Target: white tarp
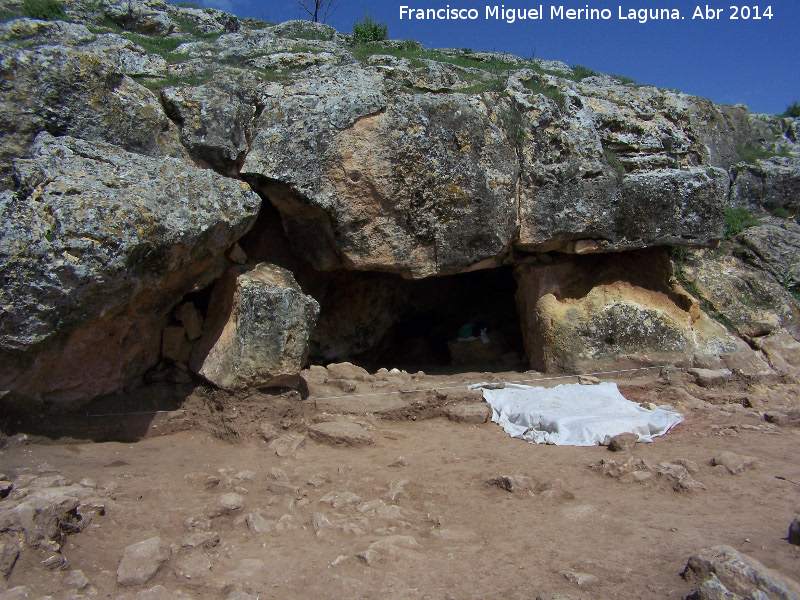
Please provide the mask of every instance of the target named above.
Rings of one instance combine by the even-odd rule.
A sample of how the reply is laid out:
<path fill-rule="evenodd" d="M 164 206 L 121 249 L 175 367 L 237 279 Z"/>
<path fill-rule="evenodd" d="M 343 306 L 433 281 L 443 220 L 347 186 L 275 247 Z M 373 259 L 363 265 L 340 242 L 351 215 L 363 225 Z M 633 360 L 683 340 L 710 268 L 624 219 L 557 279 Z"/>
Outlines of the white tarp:
<path fill-rule="evenodd" d="M 639 441 L 651 442 L 653 437 L 662 435 L 683 420 L 683 416 L 667 407 L 660 407 L 649 410 L 624 398 L 614 383 L 602 383 L 598 385 L 565 384 L 552 388 L 535 387 L 508 383 L 503 389 L 483 389 L 483 396 L 493 409 L 492 421 L 501 425 L 509 435 L 536 443 L 577 446 L 607 445 L 612 436 L 629 432 L 639 434 Z M 479 384 L 471 388 L 479 389 L 483 386 Z"/>

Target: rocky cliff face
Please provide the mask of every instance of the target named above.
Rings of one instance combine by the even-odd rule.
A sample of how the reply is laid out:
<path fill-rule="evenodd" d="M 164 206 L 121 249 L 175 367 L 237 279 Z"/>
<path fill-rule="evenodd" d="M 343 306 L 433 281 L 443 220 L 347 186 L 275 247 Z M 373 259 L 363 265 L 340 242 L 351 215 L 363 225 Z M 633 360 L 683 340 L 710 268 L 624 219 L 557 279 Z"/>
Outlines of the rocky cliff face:
<path fill-rule="evenodd" d="M 746 230 L 738 255 L 698 254 L 681 276 L 697 282 L 692 299 L 673 278 L 665 252 L 654 247 L 715 247 L 725 235 L 725 213 L 732 206 L 794 215 L 800 201 L 800 151 L 797 120 L 750 114 L 745 107 L 722 107 L 701 99 L 600 75 L 582 77 L 562 63 L 462 51 L 426 51 L 412 42 L 387 42 L 363 48 L 326 26 L 301 21 L 272 25 L 211 10 L 178 7 L 156 0 L 67 2 L 65 22 L 18 18 L 22 5 L 6 0 L 0 32 L 0 138 L 3 235 L 0 241 L 0 390 L 10 398 L 80 402 L 135 382 L 161 360 L 183 364 L 200 348 L 218 347 L 215 363 L 227 365 L 236 343 L 215 345 L 204 331 L 193 332 L 178 312 L 206 317 L 211 284 L 234 263 L 275 264 L 291 270 L 305 293 L 320 300 L 319 327 L 313 302 L 288 282 L 275 298 L 294 294 L 306 308 L 295 314 L 286 302 L 271 302 L 270 316 L 292 334 L 291 361 L 275 347 L 274 364 L 296 365 L 308 340 L 326 359 L 376 355 L 423 313 L 468 321 L 504 304 L 455 300 L 459 307 L 436 306 L 435 298 L 453 298 L 464 285 L 504 287 L 493 280 L 449 278 L 514 264 L 520 341 L 507 343 L 537 368 L 577 370 L 601 358 L 604 364 L 708 361 L 708 356 L 748 354 L 747 364 L 766 364 L 752 337 L 795 326 L 797 307 L 786 273 L 793 272 L 794 225 L 782 218 L 752 239 Z M 774 313 L 762 319 L 735 307 L 726 329 L 704 315 L 710 305 L 738 307 L 739 287 L 761 285 Z M 213 321 L 242 332 L 241 315 L 257 314 L 256 306 L 237 312 L 228 301 L 230 313 Z M 241 385 L 267 385 L 291 375 L 281 366 Z M 276 332 L 272 328 L 244 343 L 257 348 Z M 488 319 L 502 330 L 508 315 L 493 314 Z M 199 358 L 195 371 L 215 382 Z M 638 278 L 630 274 L 650 270 L 659 276 Z M 719 280 L 723 262 L 730 282 Z M 408 279 L 435 282 L 415 287 Z"/>

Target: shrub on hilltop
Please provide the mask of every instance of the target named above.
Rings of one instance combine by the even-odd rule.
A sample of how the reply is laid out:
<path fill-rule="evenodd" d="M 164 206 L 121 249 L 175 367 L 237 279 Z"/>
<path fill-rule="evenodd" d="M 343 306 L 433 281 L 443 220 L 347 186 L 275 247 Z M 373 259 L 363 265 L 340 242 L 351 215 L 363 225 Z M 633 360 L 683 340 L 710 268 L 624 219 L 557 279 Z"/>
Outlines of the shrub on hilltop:
<path fill-rule="evenodd" d="M 386 40 L 388 37 L 388 27 L 387 25 L 374 20 L 373 16 L 369 13 L 365 13 L 363 19 L 354 23 L 353 30 L 353 39 L 358 44 L 367 44 L 373 42 Z"/>

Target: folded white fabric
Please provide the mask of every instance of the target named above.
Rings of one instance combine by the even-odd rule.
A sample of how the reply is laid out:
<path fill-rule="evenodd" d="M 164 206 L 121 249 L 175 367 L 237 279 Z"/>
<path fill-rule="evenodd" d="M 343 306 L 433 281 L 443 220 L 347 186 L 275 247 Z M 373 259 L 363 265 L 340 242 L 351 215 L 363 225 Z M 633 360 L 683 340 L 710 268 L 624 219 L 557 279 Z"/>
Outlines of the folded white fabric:
<path fill-rule="evenodd" d="M 598 385 L 565 384 L 552 388 L 535 387 L 508 383 L 503 389 L 482 389 L 484 398 L 493 408 L 492 421 L 501 425 L 509 435 L 536 443 L 579 446 L 607 445 L 613 436 L 629 432 L 637 434 L 641 442 L 651 442 L 653 438 L 664 434 L 673 427 L 683 421 L 683 416 L 667 407 L 660 407 L 650 410 L 624 398 L 614 383 L 602 383 Z M 483 384 L 477 384 L 471 389 L 481 389 Z"/>

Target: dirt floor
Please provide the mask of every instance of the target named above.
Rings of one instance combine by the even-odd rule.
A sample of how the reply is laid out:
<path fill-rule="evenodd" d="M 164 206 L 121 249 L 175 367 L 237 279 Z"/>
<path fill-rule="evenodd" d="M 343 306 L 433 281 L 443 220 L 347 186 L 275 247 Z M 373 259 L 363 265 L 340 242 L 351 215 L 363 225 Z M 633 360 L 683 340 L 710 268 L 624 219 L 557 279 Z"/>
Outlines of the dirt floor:
<path fill-rule="evenodd" d="M 203 599 L 248 598 L 384 599 L 685 598 L 695 587 L 680 576 L 691 553 L 718 544 L 728 544 L 785 576 L 800 580 L 800 548 L 787 542 L 788 526 L 800 512 L 800 428 L 791 411 L 800 407 L 799 386 L 776 381 L 751 384 L 732 381 L 708 388 L 697 387 L 689 373 L 649 371 L 601 377 L 616 382 L 629 400 L 675 405 L 687 420 L 651 444 L 636 444 L 630 451 L 612 452 L 601 446 L 587 448 L 534 445 L 510 437 L 497 425 L 453 421 L 444 415 L 458 405 L 474 405 L 477 396 L 462 386 L 481 381 L 516 381 L 541 377 L 533 372 L 417 374 L 391 373 L 335 379 L 318 369 L 307 373 L 308 390 L 232 397 L 200 387 L 176 401 L 186 389 L 174 386 L 151 403 L 170 412 L 109 417 L 132 403 L 130 398 L 94 405 L 79 415 L 61 415 L 47 438 L 17 432 L 0 453 L 0 471 L 18 488 L 75 483 L 91 491 L 98 510 L 81 531 L 65 536 L 60 549 L 24 547 L 5 585 L 28 587 L 2 597 Z M 126 546 L 157 536 L 171 547 L 169 560 L 144 585 L 120 586 L 116 574 Z M 758 461 L 735 475 L 711 461 L 724 450 Z M 341 427 L 328 436 L 320 423 L 334 423 Z M 32 424 L 17 423 L 17 430 L 35 430 Z M 15 501 L 14 489 L 0 504 Z M 576 381 L 550 380 L 542 386 Z"/>

